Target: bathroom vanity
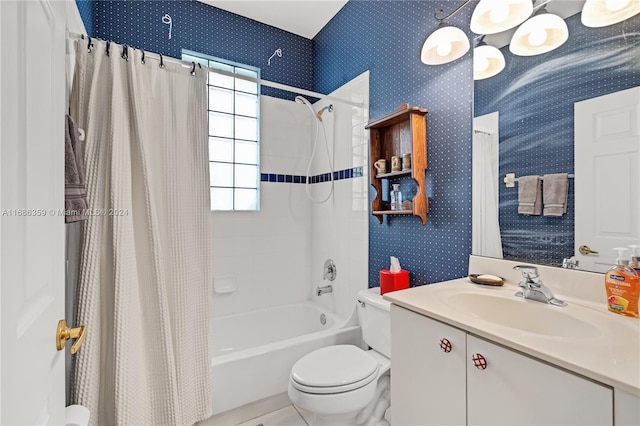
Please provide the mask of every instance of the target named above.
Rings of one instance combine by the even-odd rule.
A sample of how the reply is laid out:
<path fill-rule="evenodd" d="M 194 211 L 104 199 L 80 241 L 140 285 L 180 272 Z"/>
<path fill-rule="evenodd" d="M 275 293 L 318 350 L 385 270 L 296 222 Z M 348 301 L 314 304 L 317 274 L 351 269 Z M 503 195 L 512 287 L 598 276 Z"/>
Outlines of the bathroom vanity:
<path fill-rule="evenodd" d="M 517 263 L 471 256 L 470 272 L 490 273 L 506 277 L 507 283 L 501 287 L 479 286 L 465 278 L 385 294 L 385 298 L 393 303 L 391 312 L 392 348 L 392 425 L 498 425 L 530 424 L 543 425 L 640 425 L 640 320 L 607 313 L 601 274 L 597 274 L 540 267 L 542 280 L 569 304 L 563 308 L 516 297 L 520 273 L 510 269 Z"/>

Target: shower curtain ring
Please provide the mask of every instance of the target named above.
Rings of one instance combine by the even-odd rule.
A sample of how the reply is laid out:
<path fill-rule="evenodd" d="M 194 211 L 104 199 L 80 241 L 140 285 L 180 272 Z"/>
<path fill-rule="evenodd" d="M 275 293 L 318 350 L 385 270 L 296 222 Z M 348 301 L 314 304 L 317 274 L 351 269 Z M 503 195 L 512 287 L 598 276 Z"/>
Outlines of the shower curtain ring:
<path fill-rule="evenodd" d="M 142 64 L 145 64 L 145 52 L 146 51 L 142 50 L 142 54 L 141 61 Z"/>
<path fill-rule="evenodd" d="M 128 47 L 127 45 L 123 45 L 123 49 L 121 57 L 126 61 L 128 61 Z"/>
<path fill-rule="evenodd" d="M 88 38 L 88 44 L 87 48 L 89 53 L 91 53 L 93 48 L 93 43 L 91 39 L 91 37 L 87 36 Z"/>
<path fill-rule="evenodd" d="M 163 60 L 163 56 L 160 54 L 159 53 L 160 58 L 160 62 L 159 67 L 162 69 L 166 68 L 165 67 Z"/>
<path fill-rule="evenodd" d="M 194 76 L 196 75 L 195 69 L 196 67 L 196 63 L 194 62 L 192 62 L 193 68 L 192 66 L 191 75 Z"/>
<path fill-rule="evenodd" d="M 110 43 L 111 42 L 107 41 L 106 46 L 106 54 L 109 58 L 110 54 Z"/>

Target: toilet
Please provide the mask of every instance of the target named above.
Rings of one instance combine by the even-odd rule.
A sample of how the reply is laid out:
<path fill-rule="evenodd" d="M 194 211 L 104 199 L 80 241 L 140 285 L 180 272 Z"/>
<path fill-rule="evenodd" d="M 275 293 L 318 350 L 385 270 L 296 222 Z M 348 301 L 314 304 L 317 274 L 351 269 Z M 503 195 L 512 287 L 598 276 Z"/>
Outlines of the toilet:
<path fill-rule="evenodd" d="M 334 345 L 318 349 L 300 358 L 292 367 L 288 387 L 288 395 L 294 405 L 315 415 L 315 425 L 326 425 L 389 424 L 382 417 L 389 406 L 390 368 L 390 302 L 383 300 L 378 288 L 359 291 L 357 295 L 357 310 L 364 342 L 372 349 L 365 350 L 353 345 Z"/>

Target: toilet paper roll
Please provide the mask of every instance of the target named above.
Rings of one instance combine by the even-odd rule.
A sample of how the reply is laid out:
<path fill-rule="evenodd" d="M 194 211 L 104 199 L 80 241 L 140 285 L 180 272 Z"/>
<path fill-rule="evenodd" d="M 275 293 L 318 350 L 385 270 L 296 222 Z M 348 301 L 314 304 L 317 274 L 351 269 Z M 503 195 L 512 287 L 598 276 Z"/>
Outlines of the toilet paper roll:
<path fill-rule="evenodd" d="M 65 422 L 66 426 L 87 426 L 89 421 L 90 416 L 90 412 L 88 408 L 81 405 L 71 405 L 66 407 L 65 412 Z"/>

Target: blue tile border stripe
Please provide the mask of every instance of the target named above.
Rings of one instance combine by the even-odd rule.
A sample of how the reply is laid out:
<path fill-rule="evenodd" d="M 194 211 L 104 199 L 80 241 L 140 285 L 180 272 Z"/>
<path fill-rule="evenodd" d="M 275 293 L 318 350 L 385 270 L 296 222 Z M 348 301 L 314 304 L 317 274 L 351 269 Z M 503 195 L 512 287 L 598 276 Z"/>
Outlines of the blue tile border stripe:
<path fill-rule="evenodd" d="M 312 176 L 309 177 L 300 175 L 277 174 L 271 173 L 260 173 L 260 181 L 263 182 L 289 183 L 302 184 L 306 184 L 308 179 L 310 184 L 326 182 L 331 181 L 331 173 L 325 173 Z M 345 169 L 333 172 L 333 181 L 361 177 L 363 177 L 363 167 L 353 167 L 355 168 Z"/>

